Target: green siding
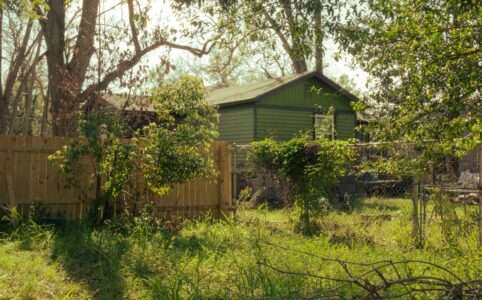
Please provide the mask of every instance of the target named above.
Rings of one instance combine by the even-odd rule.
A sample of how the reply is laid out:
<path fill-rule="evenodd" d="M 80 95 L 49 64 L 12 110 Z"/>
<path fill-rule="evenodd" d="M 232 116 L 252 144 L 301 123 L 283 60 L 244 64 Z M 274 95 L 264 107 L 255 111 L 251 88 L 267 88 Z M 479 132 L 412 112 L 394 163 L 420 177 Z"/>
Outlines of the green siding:
<path fill-rule="evenodd" d="M 219 139 L 222 140 L 240 144 L 245 144 L 253 141 L 254 131 L 254 109 L 253 105 L 237 106 L 222 108 L 219 110 L 220 116 L 219 128 L 220 134 Z"/>
<path fill-rule="evenodd" d="M 315 107 L 320 106 L 324 108 L 328 108 L 332 105 L 337 110 L 352 111 L 350 101 L 343 96 L 336 93 L 336 91 L 320 82 L 316 79 L 309 79 L 307 80 L 295 82 L 272 92 L 262 97 L 260 100 L 262 104 L 294 107 L 314 109 Z"/>
<path fill-rule="evenodd" d="M 353 110 L 350 103 L 350 100 L 339 94 L 334 90 L 330 87 L 325 86 L 320 84 L 317 80 L 314 79 L 305 81 L 305 105 L 311 106 L 321 105 L 321 107 L 326 109 L 332 106 L 335 108 L 335 111 L 351 112 L 354 114 Z"/>
<path fill-rule="evenodd" d="M 354 133 L 354 129 L 356 125 L 355 114 L 351 113 L 337 113 L 335 117 L 336 131 L 336 138 L 339 139 L 346 139 L 353 138 L 355 137 Z"/>
<path fill-rule="evenodd" d="M 310 131 L 310 135 L 313 125 L 313 113 L 309 111 L 293 110 L 278 108 L 270 108 L 256 107 L 256 118 L 257 122 L 256 126 L 257 132 L 256 139 L 261 139 L 269 137 L 282 140 L 291 138 L 297 133 Z"/>
<path fill-rule="evenodd" d="M 338 139 L 346 139 L 354 137 L 355 117 L 355 113 L 351 107 L 350 100 L 341 95 L 337 94 L 335 90 L 322 84 L 316 78 L 292 83 L 261 97 L 256 108 L 256 139 L 262 139 L 266 137 L 271 137 L 279 139 L 288 139 L 300 132 L 312 132 L 313 128 L 313 114 L 318 108 L 327 109 L 332 106 L 335 108 L 336 116 L 335 127 Z"/>
<path fill-rule="evenodd" d="M 220 139 L 241 144 L 249 143 L 255 139 L 259 140 L 268 137 L 279 139 L 288 139 L 301 132 L 308 132 L 312 135 L 313 125 L 313 114 L 320 107 L 327 110 L 332 105 L 335 109 L 335 128 L 338 139 L 346 139 L 354 137 L 355 119 L 355 113 L 351 107 L 350 100 L 341 95 L 315 78 L 295 81 L 258 98 L 256 103 L 221 107 L 220 111 Z"/>
<path fill-rule="evenodd" d="M 304 100 L 305 86 L 306 81 L 302 81 L 294 82 L 271 92 L 261 97 L 260 101 L 262 104 L 282 106 L 312 107 L 307 103 L 306 104 Z"/>

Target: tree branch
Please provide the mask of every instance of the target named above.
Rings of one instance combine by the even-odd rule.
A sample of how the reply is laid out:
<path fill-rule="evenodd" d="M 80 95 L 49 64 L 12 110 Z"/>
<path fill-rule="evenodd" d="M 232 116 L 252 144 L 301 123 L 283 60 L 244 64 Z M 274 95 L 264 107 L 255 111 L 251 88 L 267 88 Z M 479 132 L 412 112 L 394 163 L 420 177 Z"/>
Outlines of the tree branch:
<path fill-rule="evenodd" d="M 137 64 L 145 55 L 158 48 L 162 46 L 167 46 L 174 49 L 179 49 L 187 51 L 197 56 L 201 56 L 209 53 L 215 44 L 216 43 L 209 44 L 210 41 L 206 42 L 201 49 L 195 48 L 190 46 L 178 44 L 169 41 L 161 40 L 143 49 L 139 52 L 129 59 L 121 61 L 114 70 L 106 74 L 103 79 L 96 83 L 89 86 L 78 96 L 78 100 L 82 101 L 89 98 L 96 92 L 106 89 L 111 82 L 121 77 L 129 70 Z"/>
<path fill-rule="evenodd" d="M 134 13 L 134 9 L 133 0 L 127 0 L 129 17 L 129 23 L 131 31 L 136 54 L 142 51 L 141 50 L 141 49 L 138 37 L 138 32 L 136 27 L 134 18 L 135 14 Z"/>
<path fill-rule="evenodd" d="M 23 39 L 22 43 L 15 56 L 12 62 L 12 66 L 10 69 L 6 79 L 5 86 L 5 90 L 3 95 L 7 102 L 12 94 L 14 85 L 16 80 L 18 79 L 18 75 L 22 65 L 26 57 L 26 52 L 32 29 L 34 21 L 30 20 L 27 25 Z"/>
<path fill-rule="evenodd" d="M 84 81 L 85 75 L 90 62 L 90 59 L 94 52 L 94 41 L 96 24 L 99 6 L 99 0 L 83 0 L 81 20 L 79 27 L 77 39 L 72 59 L 69 64 L 69 68 L 78 79 L 81 84 Z"/>
<path fill-rule="evenodd" d="M 292 51 L 292 48 L 289 42 L 281 30 L 281 27 L 271 15 L 267 12 L 265 7 L 261 4 L 260 6 L 263 14 L 266 18 L 270 24 L 273 31 L 277 34 L 281 41 L 284 49 L 289 55 Z"/>

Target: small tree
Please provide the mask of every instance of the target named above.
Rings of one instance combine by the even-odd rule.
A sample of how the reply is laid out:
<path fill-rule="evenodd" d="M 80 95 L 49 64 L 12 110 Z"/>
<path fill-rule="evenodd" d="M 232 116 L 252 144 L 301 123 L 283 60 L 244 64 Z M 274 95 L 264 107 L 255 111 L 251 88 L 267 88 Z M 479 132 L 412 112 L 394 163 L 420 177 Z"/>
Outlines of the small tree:
<path fill-rule="evenodd" d="M 249 158 L 257 167 L 270 170 L 287 181 L 290 185 L 291 194 L 295 204 L 300 208 L 299 226 L 302 233 L 306 235 L 315 234 L 312 218 L 317 216 L 333 195 L 334 188 L 340 177 L 348 174 L 348 168 L 355 158 L 355 151 L 349 142 L 323 139 L 317 140 L 312 140 L 305 136 L 300 136 L 285 142 L 279 142 L 269 139 L 253 143 L 249 153 Z"/>
<path fill-rule="evenodd" d="M 184 75 L 177 81 L 163 83 L 153 91 L 152 100 L 156 109 L 158 123 L 150 124 L 136 133 L 129 142 L 122 139 L 124 132 L 119 120 L 107 114 L 98 113 L 87 115 L 81 125 L 81 133 L 86 140 L 69 144 L 51 156 L 52 160 L 57 161 L 71 184 L 75 184 L 77 176 L 83 172 L 80 162 L 81 157 L 86 156 L 94 157 L 95 163 L 96 198 L 101 201 L 104 212 L 115 205 L 127 190 L 133 174 L 142 173 L 147 186 L 154 192 L 160 195 L 167 193 L 173 184 L 182 183 L 195 177 L 207 175 L 213 171 L 211 158 L 208 151 L 217 133 L 217 114 L 214 108 L 208 105 L 204 99 L 204 88 L 201 81 Z M 102 217 L 109 216 L 102 213 Z"/>
<path fill-rule="evenodd" d="M 212 161 L 208 154 L 211 144 L 217 136 L 218 115 L 215 108 L 207 103 L 204 99 L 204 88 L 201 81 L 187 76 L 182 76 L 179 80 L 163 83 L 153 91 L 152 99 L 154 103 L 159 121 L 159 125 L 152 123 L 143 129 L 139 142 L 140 166 L 147 184 L 154 191 L 160 194 L 167 192 L 170 186 L 175 183 L 180 183 L 193 178 L 209 174 L 212 170 Z"/>
<path fill-rule="evenodd" d="M 123 142 L 121 139 L 125 132 L 125 127 L 122 121 L 115 115 L 98 112 L 83 116 L 80 125 L 80 132 L 83 140 L 75 140 L 70 144 L 55 152 L 49 159 L 57 163 L 64 174 L 67 185 L 73 188 L 80 188 L 78 179 L 80 174 L 92 171 L 90 181 L 94 186 L 96 202 L 96 207 L 100 210 L 95 213 L 96 217 L 104 218 L 113 211 L 113 204 L 119 201 L 122 194 L 126 191 L 130 177 L 134 168 L 133 151 L 133 146 Z M 81 163 L 83 157 L 89 157 L 93 159 L 93 164 L 88 164 L 94 169 L 85 170 L 86 165 Z"/>

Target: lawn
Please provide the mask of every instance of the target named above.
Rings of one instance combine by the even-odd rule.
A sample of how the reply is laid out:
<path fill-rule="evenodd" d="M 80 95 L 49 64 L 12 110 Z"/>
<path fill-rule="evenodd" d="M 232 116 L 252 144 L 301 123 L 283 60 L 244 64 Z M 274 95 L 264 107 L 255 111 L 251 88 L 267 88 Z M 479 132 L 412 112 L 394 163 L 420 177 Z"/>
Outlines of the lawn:
<path fill-rule="evenodd" d="M 184 223 L 177 233 L 163 231 L 146 215 L 129 222 L 112 222 L 95 229 L 83 224 L 67 224 L 56 226 L 23 225 L 3 235 L 0 244 L 0 299 L 288 299 L 296 299 L 330 293 L 335 288 L 336 294 L 343 298 L 354 297 L 363 292 L 359 286 L 341 281 L 349 279 L 348 270 L 353 277 L 366 272 L 373 266 L 354 264 L 391 260 L 395 261 L 420 260 L 437 264 L 448 269 L 450 273 L 426 264 L 403 264 L 396 270 L 403 276 L 428 275 L 450 281 L 479 279 L 481 275 L 481 252 L 477 243 L 478 231 L 466 228 L 458 234 L 456 240 L 444 241 L 439 219 L 431 215 L 427 229 L 427 241 L 424 249 L 415 249 L 411 240 L 410 201 L 402 199 L 364 199 L 351 213 L 331 212 L 320 218 L 321 235 L 307 238 L 293 232 L 293 213 L 289 210 L 239 210 L 235 217 L 229 217 L 222 221 L 201 220 Z M 392 265 L 379 269 L 388 280 L 397 274 Z M 402 287 L 395 286 L 385 295 L 394 295 L 403 291 Z M 338 260 L 353 262 L 345 265 Z M 428 295 L 420 294 L 421 300 Z"/>

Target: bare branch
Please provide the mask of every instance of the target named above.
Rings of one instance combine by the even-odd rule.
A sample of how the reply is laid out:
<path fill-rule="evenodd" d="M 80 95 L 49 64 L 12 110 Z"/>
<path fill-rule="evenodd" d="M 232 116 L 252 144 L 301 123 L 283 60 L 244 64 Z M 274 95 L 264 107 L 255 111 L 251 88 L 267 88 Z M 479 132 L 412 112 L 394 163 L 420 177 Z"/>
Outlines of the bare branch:
<path fill-rule="evenodd" d="M 134 9 L 133 0 L 127 0 L 129 17 L 129 23 L 131 31 L 136 54 L 141 52 L 141 49 L 138 37 L 138 32 L 135 24 L 134 15 L 135 17 Z"/>
<path fill-rule="evenodd" d="M 282 43 L 283 47 L 288 54 L 292 52 L 292 48 L 289 42 L 286 37 L 283 33 L 281 29 L 281 27 L 271 15 L 267 12 L 265 7 L 261 4 L 261 9 L 264 15 L 270 24 L 271 25 L 271 29 L 277 34 L 280 39 Z"/>
<path fill-rule="evenodd" d="M 7 76 L 5 84 L 5 89 L 3 97 L 8 100 L 12 93 L 15 82 L 18 77 L 19 72 L 24 61 L 26 57 L 26 52 L 32 29 L 34 21 L 30 20 L 27 25 L 20 48 L 18 50 L 11 64 L 11 67 Z"/>
<path fill-rule="evenodd" d="M 214 45 L 214 43 L 210 45 L 207 43 L 200 49 L 189 46 L 161 40 L 143 49 L 132 57 L 119 63 L 115 69 L 104 76 L 104 78 L 97 83 L 89 86 L 78 96 L 78 100 L 82 101 L 89 98 L 93 93 L 106 89 L 111 82 L 121 77 L 129 70 L 135 66 L 145 55 L 158 48 L 162 46 L 167 46 L 174 49 L 179 49 L 187 51 L 197 56 L 201 56 L 209 53 Z"/>

